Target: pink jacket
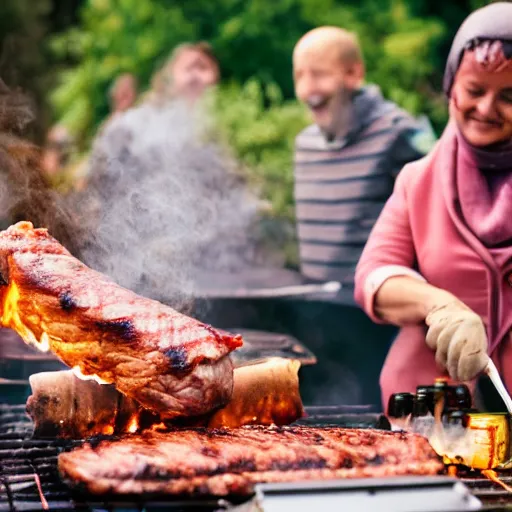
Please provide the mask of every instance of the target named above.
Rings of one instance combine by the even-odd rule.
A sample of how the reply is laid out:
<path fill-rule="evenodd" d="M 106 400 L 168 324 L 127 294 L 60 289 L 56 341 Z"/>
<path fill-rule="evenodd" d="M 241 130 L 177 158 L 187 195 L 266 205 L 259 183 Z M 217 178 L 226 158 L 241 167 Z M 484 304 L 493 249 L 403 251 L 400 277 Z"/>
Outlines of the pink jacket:
<path fill-rule="evenodd" d="M 447 170 L 454 169 L 457 148 L 448 137 L 442 137 L 432 151 L 423 159 L 406 165 L 397 178 L 394 191 L 384 208 L 370 236 L 357 267 L 355 279 L 355 298 L 375 322 L 381 322 L 373 310 L 374 295 L 387 276 L 405 274 L 416 275 L 433 285 L 451 292 L 481 316 L 486 325 L 489 342 L 489 352 L 497 366 L 509 390 L 512 390 L 512 344 L 508 336 L 512 323 L 512 276 L 512 248 L 504 254 L 499 263 L 466 226 L 460 215 L 453 174 Z M 380 378 L 383 404 L 386 408 L 390 394 L 398 392 L 414 392 L 417 385 L 430 384 L 443 373 L 436 366 L 434 354 L 425 344 L 426 326 L 420 325 L 402 328 L 387 357 Z M 408 269 L 417 270 L 418 275 Z"/>

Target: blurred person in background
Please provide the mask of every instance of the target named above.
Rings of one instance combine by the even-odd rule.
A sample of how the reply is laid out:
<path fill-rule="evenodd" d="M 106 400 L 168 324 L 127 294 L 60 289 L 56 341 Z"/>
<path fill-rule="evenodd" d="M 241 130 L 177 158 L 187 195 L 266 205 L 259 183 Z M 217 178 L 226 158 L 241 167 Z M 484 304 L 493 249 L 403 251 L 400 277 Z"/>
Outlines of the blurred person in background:
<path fill-rule="evenodd" d="M 477 10 L 465 20 L 454 39 L 445 69 L 444 90 L 449 102 L 450 120 L 439 141 L 426 158 L 406 166 L 397 179 L 394 191 L 377 222 L 361 258 L 356 274 L 356 298 L 375 321 L 400 326 L 401 330 L 389 353 L 381 375 L 382 400 L 385 406 L 392 393 L 414 391 L 417 385 L 429 384 L 442 373 L 475 389 L 476 379 L 485 369 L 491 357 L 504 379 L 508 392 L 512 391 L 512 43 L 512 3 L 498 2 Z M 477 393 L 489 409 L 505 408 L 484 377 Z"/>
<path fill-rule="evenodd" d="M 188 103 L 194 104 L 204 93 L 207 89 L 218 83 L 220 76 L 220 66 L 209 43 L 203 42 L 196 43 L 184 43 L 176 47 L 166 62 L 152 77 L 150 90 L 142 96 L 141 101 L 136 101 L 136 83 L 133 76 L 128 74 L 121 75 L 112 86 L 110 94 L 112 109 L 112 114 L 100 128 L 92 145 L 91 155 L 95 154 L 95 147 L 99 147 L 105 134 L 112 129 L 118 132 L 120 137 L 127 137 L 127 132 L 118 128 L 123 124 L 126 114 L 134 110 L 150 117 L 164 111 L 171 113 L 173 106 L 185 108 L 188 116 Z M 89 158 L 82 175 L 80 188 L 91 185 L 92 181 L 100 179 Z M 138 129 L 142 131 L 146 129 L 142 124 Z M 136 137 L 136 132 L 130 131 L 132 137 Z M 178 104 L 175 100 L 186 100 Z"/>
<path fill-rule="evenodd" d="M 85 180 L 87 168 L 87 160 L 83 156 L 79 154 L 74 138 L 66 127 L 62 125 L 55 125 L 48 133 L 46 142 L 43 149 L 41 167 L 46 182 L 53 189 L 62 194 L 67 194 L 73 191 L 82 189 L 85 184 Z"/>
<path fill-rule="evenodd" d="M 308 401 L 323 403 L 328 399 L 338 404 L 338 398 L 333 395 L 332 389 L 353 388 L 354 399 L 378 403 L 378 377 L 387 349 L 398 331 L 395 327 L 375 325 L 356 304 L 353 298 L 353 288 L 355 268 L 371 230 L 392 191 L 395 178 L 404 164 L 422 157 L 434 139 L 412 116 L 393 103 L 384 99 L 377 85 L 365 85 L 365 63 L 356 35 L 341 28 L 326 26 L 309 31 L 299 40 L 293 52 L 293 72 L 296 96 L 309 110 L 314 123 L 297 136 L 295 151 L 295 201 L 301 275 L 307 280 L 315 282 L 336 281 L 342 284 L 342 289 L 336 300 L 337 306 L 320 302 L 308 320 L 324 328 L 322 337 L 305 341 L 317 356 L 319 364 L 304 371 L 305 391 Z M 367 353 L 370 346 L 376 347 L 371 353 Z M 357 390 L 363 390 L 357 399 Z"/>
<path fill-rule="evenodd" d="M 42 162 L 42 169 L 47 180 L 52 187 L 59 189 L 66 188 L 69 184 L 70 178 L 67 167 L 71 157 L 73 145 L 73 140 L 67 128 L 61 125 L 56 125 L 49 130 L 43 151 Z"/>
<path fill-rule="evenodd" d="M 404 164 L 422 157 L 428 148 L 422 148 L 420 142 L 425 133 L 413 117 L 393 103 L 384 99 L 376 85 L 364 85 L 365 67 L 361 50 L 356 35 L 338 27 L 320 27 L 309 32 L 297 43 L 293 55 L 293 66 L 296 95 L 310 111 L 314 124 L 304 130 L 296 139 L 295 164 L 295 192 L 301 271 L 305 277 L 320 281 L 336 280 L 347 286 L 353 286 L 354 271 L 367 238 L 393 188 L 394 179 Z"/>
<path fill-rule="evenodd" d="M 130 73 L 125 73 L 118 76 L 114 81 L 108 91 L 108 99 L 110 107 L 110 114 L 103 122 L 98 129 L 96 137 L 100 136 L 106 127 L 123 113 L 135 106 L 138 96 L 138 82 L 136 77 Z"/>
<path fill-rule="evenodd" d="M 220 76 L 220 66 L 211 46 L 205 42 L 184 43 L 175 48 L 167 62 L 156 74 L 152 82 L 152 89 L 150 97 L 156 100 L 169 99 L 183 99 L 190 103 L 194 103 L 203 96 L 204 92 L 219 82 Z"/>
<path fill-rule="evenodd" d="M 108 91 L 108 99 L 110 107 L 110 114 L 100 125 L 95 135 L 92 145 L 94 145 L 96 140 L 100 139 L 107 128 L 124 113 L 130 109 L 136 106 L 138 95 L 138 81 L 134 74 L 128 73 L 123 73 L 114 80 Z M 75 189 L 82 190 L 86 187 L 89 179 L 90 169 L 90 164 L 87 156 L 76 163 L 74 170 Z"/>
<path fill-rule="evenodd" d="M 113 119 L 123 112 L 134 106 L 138 96 L 138 82 L 136 77 L 130 73 L 124 73 L 117 78 L 112 85 L 109 91 L 109 96 L 111 111 L 109 119 Z"/>

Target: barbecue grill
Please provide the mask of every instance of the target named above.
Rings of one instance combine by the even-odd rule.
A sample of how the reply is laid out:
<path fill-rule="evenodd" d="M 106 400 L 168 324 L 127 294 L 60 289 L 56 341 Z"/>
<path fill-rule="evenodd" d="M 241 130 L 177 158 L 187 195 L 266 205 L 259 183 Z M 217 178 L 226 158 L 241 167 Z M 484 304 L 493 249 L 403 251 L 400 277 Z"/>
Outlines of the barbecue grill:
<path fill-rule="evenodd" d="M 228 330 L 234 326 L 246 329 L 254 329 L 293 336 L 310 349 L 317 357 L 317 364 L 301 368 L 300 375 L 300 391 L 304 401 L 312 405 L 335 405 L 341 402 L 355 405 L 363 403 L 380 407 L 381 401 L 378 378 L 389 347 L 397 332 L 397 328 L 393 326 L 374 324 L 354 302 L 353 289 L 344 285 L 337 291 L 317 293 L 310 291 L 315 284 L 320 290 L 325 283 L 314 282 L 291 270 L 275 268 L 250 268 L 238 273 L 207 272 L 196 276 L 196 299 L 191 316 L 217 327 Z"/>
<path fill-rule="evenodd" d="M 32 439 L 33 426 L 25 411 L 25 401 L 30 392 L 27 377 L 34 372 L 61 369 L 62 365 L 51 356 L 39 353 L 13 339 L 13 343 L 2 343 L 0 357 L 0 512 L 21 511 L 25 512 L 45 510 L 97 512 L 109 510 L 118 512 L 179 510 L 210 511 L 245 505 L 234 498 L 226 500 L 210 499 L 179 499 L 159 496 L 107 497 L 100 498 L 70 489 L 61 479 L 57 470 L 57 457 L 59 453 L 79 446 L 83 441 Z M 377 509 L 384 510 L 381 503 L 410 503 L 411 507 L 400 510 L 432 512 L 444 509 L 433 506 L 437 499 L 440 504 L 452 502 L 452 506 L 444 510 L 471 510 L 464 489 L 456 489 L 456 484 L 463 482 L 491 511 L 500 506 L 512 505 L 512 494 L 476 473 L 464 475 L 459 481 L 449 478 L 433 479 L 428 477 L 412 479 L 396 478 L 392 482 L 376 479 L 328 482 L 258 485 L 257 492 L 265 505 L 264 511 L 291 509 L 298 511 L 297 503 L 307 503 L 308 499 L 330 509 L 325 500 L 336 500 L 340 503 L 361 504 L 364 499 L 374 500 Z M 306 406 L 306 417 L 297 423 L 318 428 L 330 426 L 389 429 L 390 425 L 385 417 L 374 412 L 371 406 Z M 302 359 L 303 364 L 314 363 L 314 356 L 293 337 L 246 330 L 245 338 L 253 342 L 247 344 L 245 357 L 250 359 L 266 355 L 277 355 Z M 433 507 L 428 511 L 417 506 L 426 503 Z M 454 508 L 453 502 L 460 501 L 460 509 Z M 505 482 L 512 484 L 512 477 L 504 477 Z M 385 510 L 398 510 L 392 507 Z"/>
<path fill-rule="evenodd" d="M 206 511 L 221 510 L 240 505 L 240 501 L 232 499 L 175 499 L 171 497 L 149 496 L 142 500 L 141 496 L 100 498 L 70 490 L 60 478 L 57 469 L 57 457 L 59 453 L 80 445 L 82 441 L 32 439 L 32 425 L 25 413 L 25 405 L 5 405 L 0 405 L 0 511 L 19 511 L 28 512 L 46 510 L 65 512 L 77 511 L 82 512 L 178 511 Z M 432 510 L 475 510 L 470 501 L 474 497 L 482 501 L 486 510 L 505 510 L 512 505 L 512 495 L 490 481 L 476 474 L 467 473 L 460 478 L 473 496 L 466 496 L 457 487 L 457 481 L 449 478 L 396 478 L 393 482 L 370 479 L 363 481 L 315 482 L 279 486 L 273 485 L 259 487 L 258 492 L 269 505 L 264 510 L 290 510 L 284 503 L 298 503 L 307 504 L 307 498 L 329 509 L 326 500 L 336 497 L 346 500 L 338 503 L 364 503 L 363 498 L 373 499 L 377 509 L 381 510 L 380 497 L 400 503 L 400 510 L 424 510 L 425 497 Z M 327 425 L 347 425 L 347 417 L 355 426 L 370 426 L 389 427 L 384 418 L 368 412 L 368 407 L 341 407 L 306 408 L 307 416 L 303 423 L 320 427 Z M 442 504 L 460 500 L 461 508 L 448 507 L 444 508 L 434 507 L 436 500 Z M 512 477 L 503 477 L 505 481 L 512 483 Z M 404 505 L 409 500 L 410 508 Z M 420 502 L 423 508 L 417 508 Z"/>

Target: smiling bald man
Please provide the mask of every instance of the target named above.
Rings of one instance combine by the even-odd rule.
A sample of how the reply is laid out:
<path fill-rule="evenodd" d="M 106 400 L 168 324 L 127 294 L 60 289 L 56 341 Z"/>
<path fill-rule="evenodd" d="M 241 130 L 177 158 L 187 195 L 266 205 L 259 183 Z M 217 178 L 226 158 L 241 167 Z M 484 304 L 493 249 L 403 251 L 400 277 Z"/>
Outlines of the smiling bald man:
<path fill-rule="evenodd" d="M 315 328 L 308 332 L 307 345 L 317 356 L 318 364 L 301 370 L 301 393 L 304 403 L 322 405 L 366 403 L 380 406 L 380 392 L 378 378 L 389 346 L 397 331 L 396 327 L 376 324 L 354 303 L 352 290 L 355 268 L 370 232 L 394 186 L 394 179 L 404 164 L 421 157 L 429 148 L 420 148 L 416 142 L 424 135 L 418 124 L 408 113 L 383 98 L 378 87 L 364 84 L 365 67 L 357 36 L 338 27 L 321 27 L 309 32 L 297 43 L 293 55 L 293 64 L 296 95 L 308 108 L 315 123 L 299 134 L 296 140 L 295 165 L 295 193 L 301 272 L 306 279 L 314 282 L 335 280 L 342 283 L 344 288 L 333 304 L 319 300 L 304 310 L 305 322 L 313 318 Z"/>
<path fill-rule="evenodd" d="M 303 131 L 296 139 L 295 167 L 295 192 L 301 271 L 305 277 L 320 281 L 337 280 L 347 287 L 352 287 L 355 268 L 368 236 L 393 188 L 395 176 L 405 164 L 423 156 L 429 149 L 429 142 L 421 148 L 419 142 L 429 139 L 419 125 L 408 113 L 383 98 L 378 87 L 374 85 L 364 86 L 365 68 L 362 54 L 356 35 L 337 27 L 320 27 L 305 34 L 296 45 L 293 55 L 293 67 L 296 96 L 310 111 L 314 124 Z"/>

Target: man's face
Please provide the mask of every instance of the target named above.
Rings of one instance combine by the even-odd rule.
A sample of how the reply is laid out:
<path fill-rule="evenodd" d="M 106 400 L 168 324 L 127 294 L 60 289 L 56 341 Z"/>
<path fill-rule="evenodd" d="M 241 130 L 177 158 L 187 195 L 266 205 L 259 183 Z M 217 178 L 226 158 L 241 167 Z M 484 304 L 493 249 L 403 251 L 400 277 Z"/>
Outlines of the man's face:
<path fill-rule="evenodd" d="M 195 100 L 199 98 L 207 88 L 213 86 L 218 82 L 219 74 L 217 66 L 209 57 L 198 51 L 194 50 L 186 50 L 178 57 L 173 66 L 173 91 L 177 96 L 186 98 L 190 100 Z"/>
<path fill-rule="evenodd" d="M 342 62 L 337 47 L 326 47 L 299 49 L 295 52 L 293 65 L 294 71 L 295 92 L 298 99 L 308 107 L 316 124 L 326 133 L 335 134 L 339 131 L 340 125 L 346 123 L 344 116 L 349 115 L 353 86 L 350 82 L 347 68 Z"/>

